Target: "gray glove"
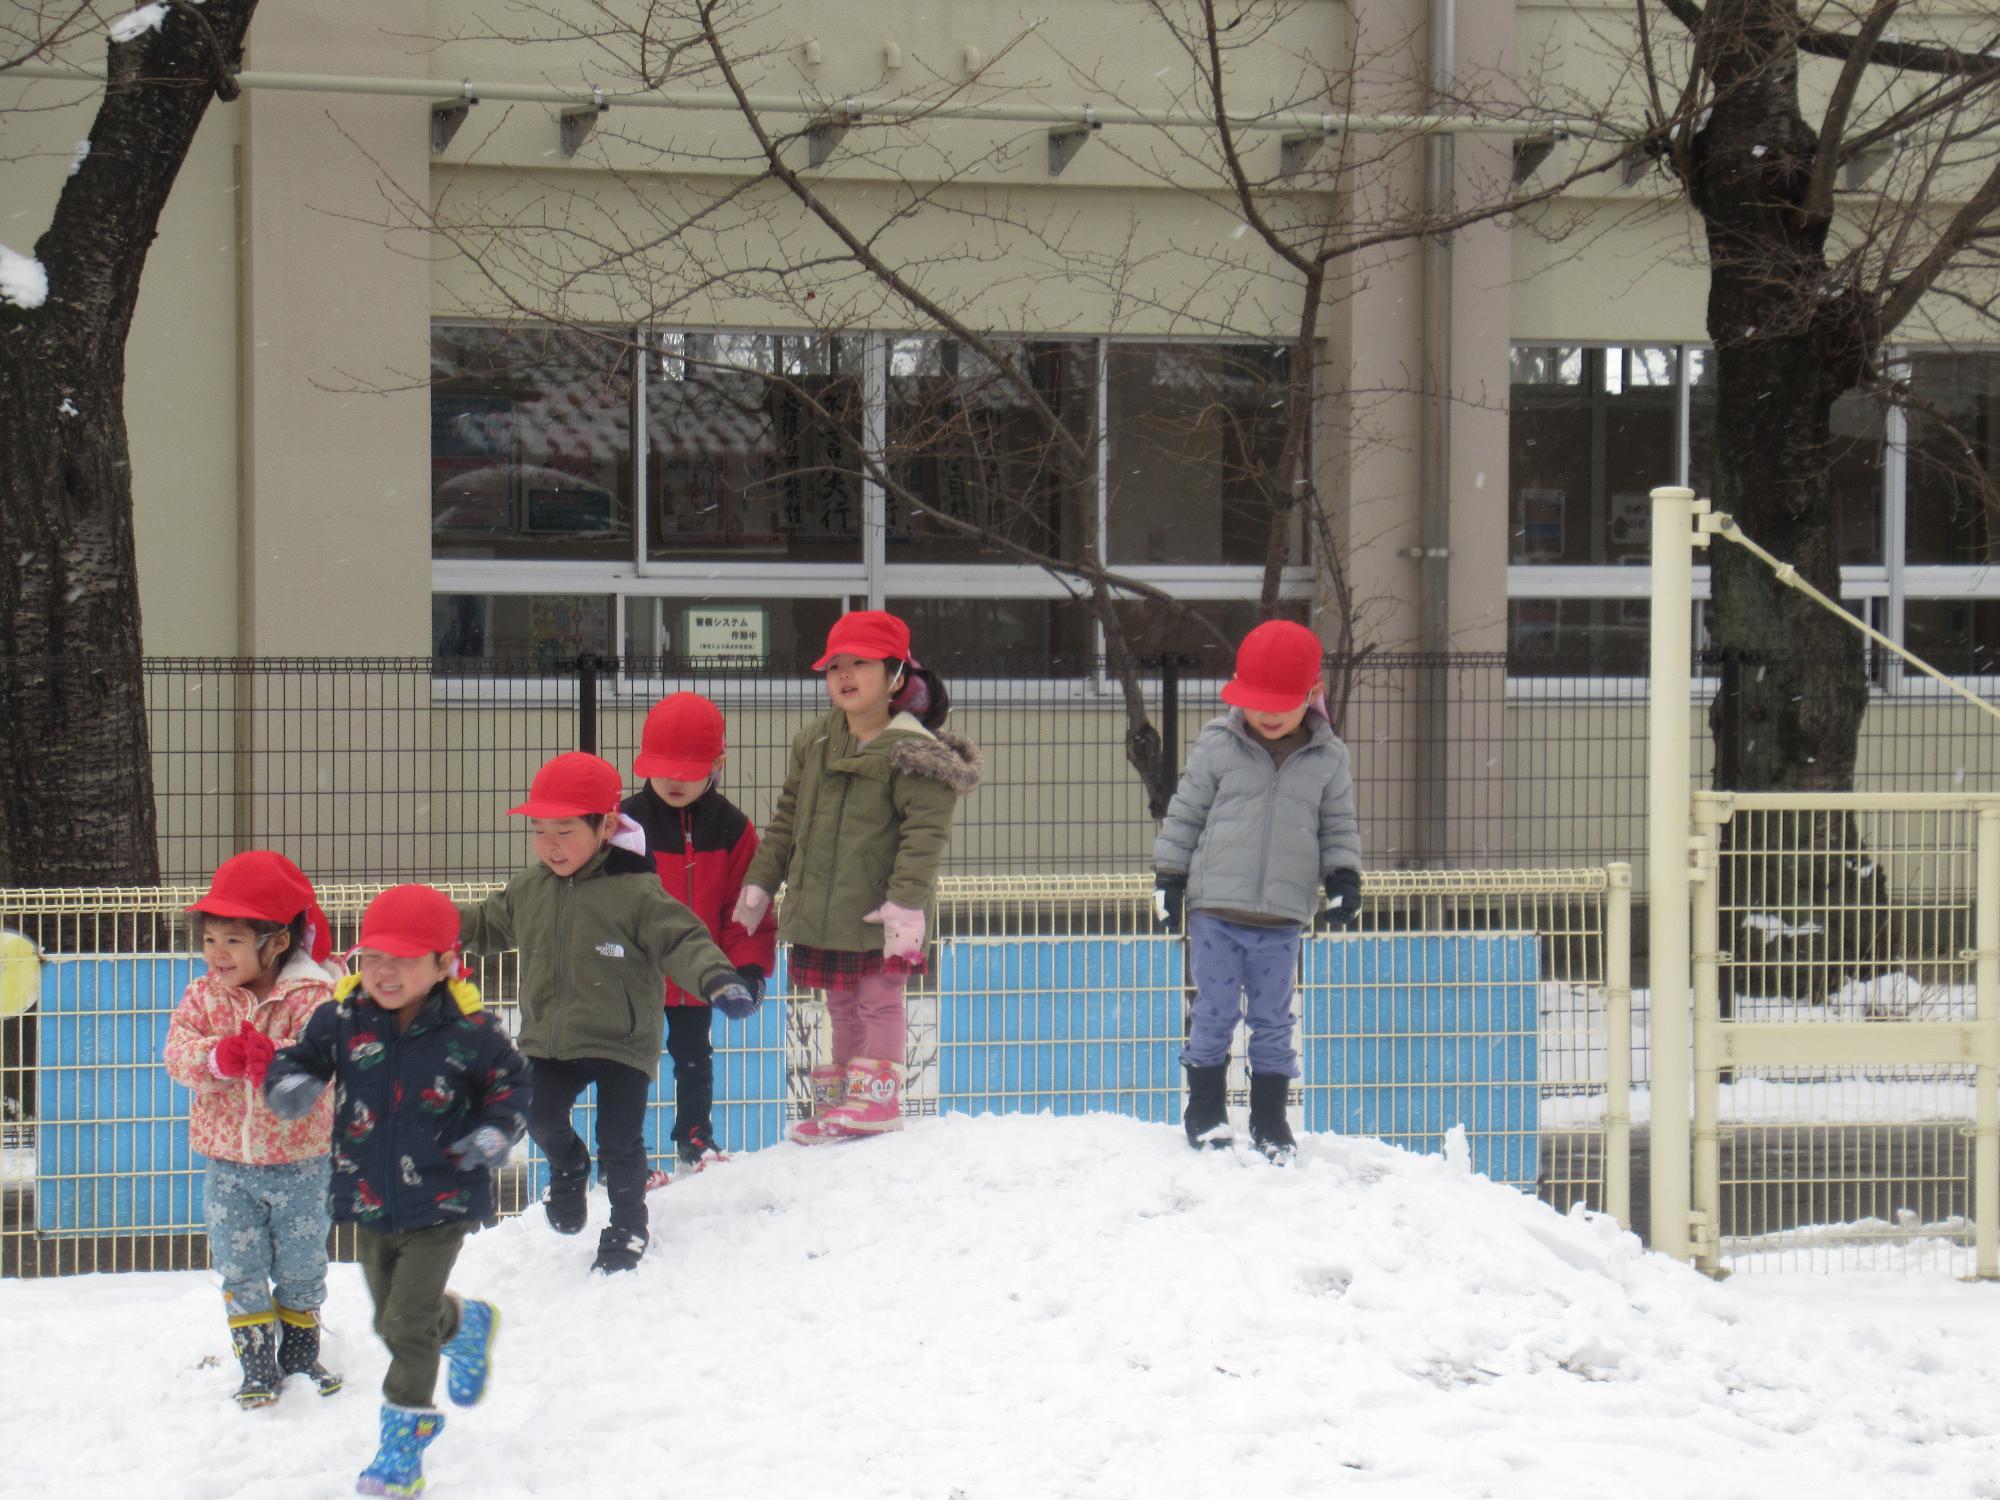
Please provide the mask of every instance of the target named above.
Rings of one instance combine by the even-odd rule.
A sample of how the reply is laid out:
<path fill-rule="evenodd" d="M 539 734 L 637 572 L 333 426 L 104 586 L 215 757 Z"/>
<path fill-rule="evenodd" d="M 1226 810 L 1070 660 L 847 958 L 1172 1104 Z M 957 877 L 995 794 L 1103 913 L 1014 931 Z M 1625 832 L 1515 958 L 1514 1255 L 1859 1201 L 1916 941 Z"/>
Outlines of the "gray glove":
<path fill-rule="evenodd" d="M 497 1167 L 506 1161 L 512 1143 L 506 1133 L 494 1125 L 480 1126 L 444 1148 L 447 1159 L 459 1170 L 472 1171 Z"/>
<path fill-rule="evenodd" d="M 326 1086 L 325 1082 L 307 1073 L 291 1073 L 267 1082 L 264 1090 L 265 1100 L 273 1114 L 288 1120 L 301 1118 L 311 1111 L 319 1095 Z"/>

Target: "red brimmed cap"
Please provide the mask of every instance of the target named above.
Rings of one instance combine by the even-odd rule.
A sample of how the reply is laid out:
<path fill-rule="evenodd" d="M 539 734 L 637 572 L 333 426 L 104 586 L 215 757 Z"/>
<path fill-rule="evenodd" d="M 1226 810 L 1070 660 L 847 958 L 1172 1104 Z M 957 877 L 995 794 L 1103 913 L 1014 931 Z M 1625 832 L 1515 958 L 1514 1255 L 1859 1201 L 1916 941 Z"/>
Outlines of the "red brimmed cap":
<path fill-rule="evenodd" d="M 823 671 L 835 656 L 843 653 L 870 660 L 899 659 L 913 666 L 919 665 L 911 654 L 910 628 L 902 619 L 886 611 L 862 610 L 843 614 L 830 629 L 824 652 L 814 664 L 813 671 Z"/>
<path fill-rule="evenodd" d="M 587 752 L 566 752 L 545 763 L 534 776 L 528 801 L 510 809 L 512 815 L 547 818 L 584 817 L 618 812 L 623 792 L 622 776 L 611 763 Z"/>
<path fill-rule="evenodd" d="M 450 899 L 432 887 L 420 884 L 402 884 L 383 891 L 365 908 L 356 947 L 404 958 L 455 952 L 459 947 L 461 928 L 459 914 Z"/>
<path fill-rule="evenodd" d="M 290 859 L 274 851 L 250 850 L 224 861 L 214 873 L 207 894 L 186 909 L 221 918 L 288 924 L 303 913 L 308 917 L 307 948 L 313 960 L 323 962 L 332 952 L 329 925 L 316 900 L 316 894 L 308 878 Z"/>
<path fill-rule="evenodd" d="M 1234 676 L 1219 694 L 1224 702 L 1251 711 L 1283 714 L 1301 706 L 1321 681 L 1323 647 L 1313 631 L 1295 622 L 1277 620 L 1264 622 L 1248 633 L 1237 649 Z"/>
<path fill-rule="evenodd" d="M 679 692 L 657 702 L 649 712 L 643 728 L 641 749 L 632 766 L 635 775 L 685 782 L 707 779 L 725 748 L 724 718 L 717 705 L 699 693 Z"/>

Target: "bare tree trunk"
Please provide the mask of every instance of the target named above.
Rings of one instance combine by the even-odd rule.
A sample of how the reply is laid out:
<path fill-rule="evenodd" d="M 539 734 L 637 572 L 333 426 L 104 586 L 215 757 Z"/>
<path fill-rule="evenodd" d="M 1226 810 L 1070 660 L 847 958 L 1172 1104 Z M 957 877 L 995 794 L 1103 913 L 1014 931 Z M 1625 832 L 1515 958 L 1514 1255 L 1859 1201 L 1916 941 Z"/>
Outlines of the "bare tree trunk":
<path fill-rule="evenodd" d="M 1692 148 L 1690 194 L 1706 225 L 1710 267 L 1707 324 L 1715 346 L 1717 424 L 1715 505 L 1734 516 L 1743 531 L 1831 598 L 1841 592 L 1828 480 L 1834 403 L 1866 377 L 1876 352 L 1856 298 L 1830 286 L 1825 246 L 1832 219 L 1808 199 L 1818 140 L 1799 109 L 1795 3 L 1790 0 L 1714 0 L 1707 62 L 1717 82 L 1712 114 Z M 1734 711 L 1736 790 L 1844 790 L 1852 787 L 1868 687 L 1862 639 L 1851 627 L 1779 580 L 1761 560 L 1719 540 L 1710 549 L 1714 603 L 1713 645 L 1746 661 Z M 1883 884 L 1846 815 L 1733 822 L 1725 843 L 1723 903 L 1740 930 L 1722 936 L 1741 961 L 1731 971 L 1731 991 L 1823 999 L 1849 975 L 1870 971 Z M 1711 707 L 1711 732 L 1724 733 L 1724 704 Z"/>
<path fill-rule="evenodd" d="M 177 3 L 154 30 L 108 48 L 108 85 L 90 133 L 90 150 L 68 181 L 35 252 L 48 274 L 49 296 L 41 308 L 0 308 L 0 634 L 0 717 L 10 728 L 0 739 L 0 885 L 150 883 L 158 879 L 152 780 L 140 664 L 141 637 L 132 508 L 132 477 L 123 411 L 125 350 L 147 255 L 168 197 L 212 97 L 235 97 L 233 71 L 257 0 L 210 0 L 199 8 Z"/>

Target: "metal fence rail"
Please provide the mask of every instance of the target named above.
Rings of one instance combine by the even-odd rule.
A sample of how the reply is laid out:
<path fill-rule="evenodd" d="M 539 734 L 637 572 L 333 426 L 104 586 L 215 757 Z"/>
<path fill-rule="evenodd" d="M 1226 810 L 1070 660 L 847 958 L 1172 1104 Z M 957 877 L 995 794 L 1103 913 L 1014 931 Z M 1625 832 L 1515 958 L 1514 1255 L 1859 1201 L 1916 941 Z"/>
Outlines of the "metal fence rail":
<path fill-rule="evenodd" d="M 1303 958 L 1299 1040 L 1307 1072 L 1294 1104 L 1305 1127 L 1370 1133 L 1412 1149 L 1436 1151 L 1463 1125 L 1475 1166 L 1565 1208 L 1578 1202 L 1625 1217 L 1630 1201 L 1626 1136 L 1630 981 L 1619 936 L 1629 924 L 1629 871 L 1385 873 L 1370 886 L 1359 935 L 1310 940 Z M 45 949 L 37 1006 L 0 1023 L 0 1087 L 9 1109 L 0 1168 L 0 1273 L 23 1276 L 205 1265 L 197 1202 L 203 1163 L 186 1148 L 186 1097 L 157 1061 L 167 1022 L 195 963 L 177 919 L 199 886 L 156 889 L 0 892 L 0 926 L 27 934 Z M 1165 1125 L 1179 1120 L 1185 984 L 1178 943 L 1155 934 L 1146 876 L 953 877 L 943 884 L 931 974 L 913 990 L 907 1113 L 1112 1110 Z M 780 973 L 773 1002 L 743 1026 L 716 1021 L 717 1135 L 736 1149 L 774 1144 L 797 1112 L 825 1018 L 813 997 L 785 995 Z M 340 944 L 347 941 L 375 887 L 332 883 L 320 892 Z M 538 1195 L 544 1167 L 530 1147 L 502 1175 L 503 1212 L 518 1212 Z M 519 966 L 510 953 L 481 957 L 479 981 L 504 1018 L 511 1015 Z M 672 1111 L 669 1069 L 649 1110 L 648 1139 L 664 1152 Z M 458 885 L 451 894 L 470 899 L 493 886 Z"/>

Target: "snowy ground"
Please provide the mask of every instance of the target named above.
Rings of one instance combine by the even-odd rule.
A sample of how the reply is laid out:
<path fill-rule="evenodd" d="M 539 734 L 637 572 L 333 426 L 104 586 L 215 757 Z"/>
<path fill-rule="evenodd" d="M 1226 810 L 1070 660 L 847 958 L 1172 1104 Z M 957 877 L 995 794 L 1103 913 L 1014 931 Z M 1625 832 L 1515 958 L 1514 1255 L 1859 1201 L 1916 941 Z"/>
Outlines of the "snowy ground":
<path fill-rule="evenodd" d="M 877 1143 L 750 1155 L 654 1194 L 655 1250 L 635 1277 L 590 1279 L 591 1236 L 559 1240 L 531 1217 L 471 1241 L 455 1283 L 503 1306 L 494 1389 L 479 1409 L 452 1415 L 430 1458 L 431 1496 L 748 1497 L 844 1493 L 889 1500 L 1206 1496 L 1589 1497 L 2000 1497 L 2000 1289 L 1928 1277 L 1740 1277 L 1719 1286 L 1645 1253 L 1607 1221 L 1564 1216 L 1450 1163 L 1351 1138 L 1313 1137 L 1294 1170 L 1186 1149 L 1176 1132 L 1117 1118 L 942 1118 Z M 329 1363 L 345 1369 L 349 1389 L 321 1402 L 296 1382 L 274 1410 L 238 1413 L 216 1293 L 207 1275 L 182 1273 L 0 1283 L 6 1492 L 26 1496 L 320 1497 L 344 1494 L 372 1450 L 375 1387 L 384 1366 L 358 1273 L 335 1268 Z"/>

